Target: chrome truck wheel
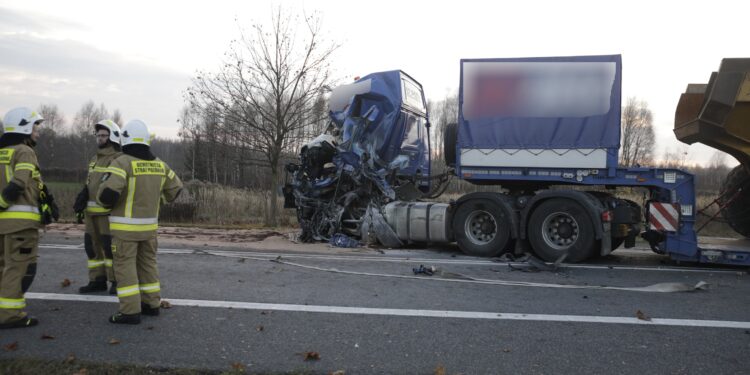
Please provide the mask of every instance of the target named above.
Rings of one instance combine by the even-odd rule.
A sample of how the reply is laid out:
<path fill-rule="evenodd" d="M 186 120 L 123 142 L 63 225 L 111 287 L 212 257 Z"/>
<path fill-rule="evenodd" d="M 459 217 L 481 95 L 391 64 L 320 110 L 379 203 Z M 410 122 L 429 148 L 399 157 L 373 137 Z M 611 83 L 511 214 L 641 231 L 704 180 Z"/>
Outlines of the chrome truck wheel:
<path fill-rule="evenodd" d="M 498 204 L 488 199 L 472 199 L 462 203 L 458 208 L 454 216 L 452 225 L 457 244 L 462 251 L 469 255 L 489 257 L 498 255 L 504 250 L 509 241 L 510 235 L 510 220 Z"/>
<path fill-rule="evenodd" d="M 536 255 L 548 262 L 554 262 L 566 253 L 565 262 L 578 262 L 589 258 L 595 254 L 595 235 L 592 221 L 582 206 L 573 200 L 556 198 L 544 201 L 532 212 L 527 230 L 529 241 Z"/>

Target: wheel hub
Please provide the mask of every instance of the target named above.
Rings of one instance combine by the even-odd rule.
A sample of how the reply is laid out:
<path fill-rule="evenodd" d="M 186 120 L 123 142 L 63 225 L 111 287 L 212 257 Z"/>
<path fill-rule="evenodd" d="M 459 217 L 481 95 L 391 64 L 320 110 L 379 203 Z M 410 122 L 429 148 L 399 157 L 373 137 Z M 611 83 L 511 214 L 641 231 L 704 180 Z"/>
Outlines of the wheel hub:
<path fill-rule="evenodd" d="M 493 216 L 489 212 L 478 210 L 471 213 L 466 220 L 464 230 L 467 239 L 473 243 L 479 245 L 484 245 L 490 243 L 495 237 L 497 233 L 497 224 Z"/>
<path fill-rule="evenodd" d="M 559 250 L 566 250 L 572 246 L 578 240 L 579 228 L 577 221 L 570 214 L 563 212 L 558 212 L 550 214 L 546 217 L 542 225 L 542 233 L 545 243 L 552 248 Z"/>

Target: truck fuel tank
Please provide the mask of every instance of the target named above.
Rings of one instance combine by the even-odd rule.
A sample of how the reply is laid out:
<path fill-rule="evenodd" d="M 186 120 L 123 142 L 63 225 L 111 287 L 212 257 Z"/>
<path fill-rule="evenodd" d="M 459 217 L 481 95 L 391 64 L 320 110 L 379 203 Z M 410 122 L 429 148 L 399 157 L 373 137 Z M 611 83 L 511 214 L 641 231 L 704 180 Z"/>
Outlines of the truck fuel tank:
<path fill-rule="evenodd" d="M 421 242 L 451 242 L 450 227 L 451 212 L 449 204 L 443 203 L 394 201 L 386 205 L 384 210 L 386 221 L 402 241 Z"/>

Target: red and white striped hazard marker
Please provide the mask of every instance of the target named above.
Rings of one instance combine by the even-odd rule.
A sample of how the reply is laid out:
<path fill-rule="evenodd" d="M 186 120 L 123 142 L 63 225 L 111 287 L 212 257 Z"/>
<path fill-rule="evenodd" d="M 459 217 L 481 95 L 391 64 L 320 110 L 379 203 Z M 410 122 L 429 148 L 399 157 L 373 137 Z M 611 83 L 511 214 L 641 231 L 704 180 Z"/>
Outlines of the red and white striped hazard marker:
<path fill-rule="evenodd" d="M 649 219 L 650 229 L 664 231 L 671 231 L 675 232 L 679 226 L 679 216 L 680 208 L 678 203 L 667 203 L 651 202 L 649 205 Z"/>

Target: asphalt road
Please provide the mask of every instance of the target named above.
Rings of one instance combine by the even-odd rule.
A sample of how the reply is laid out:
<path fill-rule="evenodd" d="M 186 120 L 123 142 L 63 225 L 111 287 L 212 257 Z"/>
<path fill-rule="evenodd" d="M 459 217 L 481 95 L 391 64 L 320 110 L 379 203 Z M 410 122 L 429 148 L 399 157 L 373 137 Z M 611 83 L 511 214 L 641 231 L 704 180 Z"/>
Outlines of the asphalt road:
<path fill-rule="evenodd" d="M 46 236 L 40 249 L 39 274 L 27 297 L 29 311 L 42 321 L 36 328 L 0 331 L 0 347 L 17 341 L 18 351 L 0 351 L 0 358 L 31 357 L 63 360 L 71 353 L 81 360 L 140 364 L 159 367 L 229 369 L 233 363 L 241 363 L 252 373 L 303 371 L 325 374 L 342 369 L 347 374 L 432 374 L 441 365 L 447 374 L 561 373 L 652 374 L 750 374 L 750 283 L 745 269 L 675 267 L 660 256 L 643 251 L 626 251 L 589 265 L 565 266 L 554 272 L 522 272 L 506 264 L 464 256 L 451 247 L 433 250 L 351 251 L 342 255 L 274 253 L 244 250 L 179 247 L 162 243 L 159 258 L 163 297 L 174 305 L 159 317 L 144 317 L 140 326 L 115 326 L 105 321 L 118 308 L 113 297 L 103 294 L 78 300 L 77 288 L 86 283 L 85 255 L 75 239 Z M 661 293 L 601 288 L 606 287 L 634 288 L 667 282 L 694 285 L 701 281 L 709 283 L 708 291 Z M 420 265 L 437 266 L 436 276 L 414 275 L 411 269 Z M 317 352 L 320 360 L 304 360 L 306 352 Z M 70 287 L 60 285 L 65 278 L 73 281 Z"/>

